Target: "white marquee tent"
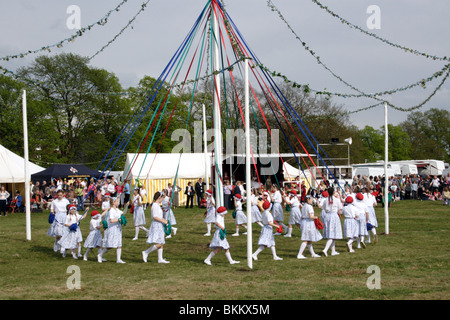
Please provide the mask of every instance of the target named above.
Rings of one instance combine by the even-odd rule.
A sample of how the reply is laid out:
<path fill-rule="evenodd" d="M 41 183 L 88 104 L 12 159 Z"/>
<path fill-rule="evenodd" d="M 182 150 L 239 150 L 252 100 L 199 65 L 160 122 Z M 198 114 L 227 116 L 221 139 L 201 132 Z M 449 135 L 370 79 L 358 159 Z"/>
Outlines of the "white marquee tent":
<path fill-rule="evenodd" d="M 4 146 L 0 145 L 0 183 L 25 183 L 25 163 L 23 158 L 7 149 Z M 45 170 L 46 169 L 33 163 L 29 161 L 29 168 L 30 176 L 35 173 Z"/>

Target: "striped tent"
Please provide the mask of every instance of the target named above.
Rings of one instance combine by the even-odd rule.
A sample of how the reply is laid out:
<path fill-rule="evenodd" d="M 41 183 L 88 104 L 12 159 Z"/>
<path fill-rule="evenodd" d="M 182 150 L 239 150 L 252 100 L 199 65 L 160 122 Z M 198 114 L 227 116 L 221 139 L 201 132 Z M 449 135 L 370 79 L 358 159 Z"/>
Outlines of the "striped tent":
<path fill-rule="evenodd" d="M 184 154 L 174 153 L 142 154 L 128 153 L 126 159 L 123 177 L 130 181 L 133 188 L 138 180 L 142 183 L 147 191 L 150 202 L 154 193 L 168 187 L 169 182 L 173 185 L 177 175 L 177 186 L 181 189 L 178 193 L 174 195 L 174 204 L 180 206 L 185 204 L 187 199 L 184 191 L 188 183 L 191 182 L 193 187 L 200 177 L 205 181 L 206 169 L 209 176 L 211 171 L 210 158 L 203 153 L 182 153 Z M 193 202 L 196 203 L 196 198 Z"/>

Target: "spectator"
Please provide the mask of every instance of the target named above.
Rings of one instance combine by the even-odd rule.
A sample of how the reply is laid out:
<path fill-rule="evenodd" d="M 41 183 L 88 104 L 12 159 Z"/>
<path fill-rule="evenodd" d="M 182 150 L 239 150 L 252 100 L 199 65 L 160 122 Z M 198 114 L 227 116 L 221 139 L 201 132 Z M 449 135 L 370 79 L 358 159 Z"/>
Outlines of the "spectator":
<path fill-rule="evenodd" d="M 187 197 L 186 204 L 186 208 L 188 208 L 190 203 L 190 208 L 193 208 L 193 201 L 195 192 L 192 186 L 192 182 L 189 181 L 187 187 L 186 185 L 185 194 Z"/>
<path fill-rule="evenodd" d="M 204 190 L 204 186 L 207 184 L 203 182 L 202 178 L 199 178 L 197 182 L 196 183 L 195 187 L 195 191 L 197 198 L 197 204 L 199 208 L 200 206 L 202 198 L 203 200 Z"/>
<path fill-rule="evenodd" d="M 416 200 L 418 197 L 418 179 L 413 179 L 411 185 L 411 193 L 412 199 Z"/>
<path fill-rule="evenodd" d="M 7 199 L 9 198 L 10 194 L 6 190 L 4 186 L 2 186 L 0 190 L 0 217 L 3 212 L 4 217 L 5 216 L 7 216 L 6 208 L 7 206 Z"/>
<path fill-rule="evenodd" d="M 443 204 L 445 207 L 445 205 L 449 206 L 450 204 L 450 188 L 447 186 L 443 188 L 442 198 L 443 200 Z"/>
<path fill-rule="evenodd" d="M 233 188 L 232 187 L 229 180 L 225 180 L 224 187 L 224 205 L 227 210 L 232 209 L 232 207 L 233 207 L 231 203 L 232 197 Z"/>

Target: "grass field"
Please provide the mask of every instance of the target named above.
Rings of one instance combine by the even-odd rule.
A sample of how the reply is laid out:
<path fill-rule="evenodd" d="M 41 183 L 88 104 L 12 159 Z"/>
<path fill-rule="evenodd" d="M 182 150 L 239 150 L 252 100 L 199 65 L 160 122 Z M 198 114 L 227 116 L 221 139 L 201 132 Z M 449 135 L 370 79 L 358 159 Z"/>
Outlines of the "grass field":
<path fill-rule="evenodd" d="M 402 201 L 394 203 L 390 211 L 390 235 L 384 235 L 384 212 L 382 207 L 377 208 L 379 243 L 367 245 L 367 249 L 357 249 L 355 254 L 346 253 L 343 240 L 336 243 L 340 255 L 312 259 L 306 249 L 307 260 L 297 260 L 296 256 L 301 243 L 299 230 L 294 227 L 293 238 L 276 237 L 277 253 L 284 261 L 274 261 L 269 249 L 264 250 L 253 263 L 252 271 L 247 267 L 246 254 L 246 236 L 228 237 L 233 258 L 242 262 L 231 266 L 222 252 L 212 259 L 212 267 L 202 263 L 210 251 L 207 245 L 210 238 L 202 236 L 206 230 L 203 220 L 204 209 L 177 209 L 175 213 L 177 220 L 178 234 L 171 239 L 166 240 L 164 256 L 171 264 L 158 264 L 156 252 L 150 253 L 148 264 L 142 261 L 141 251 L 149 248 L 141 231 L 139 240 L 133 242 L 134 230 L 132 217 L 128 214 L 128 224 L 123 230 L 123 249 L 122 258 L 127 264 L 115 264 L 115 250 L 110 250 L 104 257 L 109 261 L 99 264 L 92 252 L 89 261 L 75 260 L 69 255 L 65 258 L 53 251 L 53 239 L 46 235 L 48 228 L 48 211 L 32 214 L 32 241 L 26 241 L 24 214 L 15 214 L 0 218 L 0 299 L 31 300 L 35 299 L 54 300 L 74 299 L 93 300 L 127 299 L 164 300 L 321 300 L 343 299 L 348 300 L 450 300 L 450 248 L 447 241 L 450 237 L 450 207 L 443 207 L 441 202 Z M 366 283 L 373 273 L 367 273 L 367 269 L 372 265 L 380 267 L 381 288 L 370 290 Z M 69 289 L 66 282 L 73 273 L 67 271 L 72 264 L 80 267 L 81 289 Z M 261 227 L 253 224 L 253 252 L 256 248 Z M 84 238 L 89 234 L 89 217 L 80 224 Z M 229 213 L 226 217 L 227 229 L 230 235 L 234 230 L 234 221 Z M 318 254 L 325 247 L 325 239 L 313 245 Z M 146 210 L 147 227 L 150 223 L 150 211 Z M 289 216 L 285 213 L 286 223 Z"/>

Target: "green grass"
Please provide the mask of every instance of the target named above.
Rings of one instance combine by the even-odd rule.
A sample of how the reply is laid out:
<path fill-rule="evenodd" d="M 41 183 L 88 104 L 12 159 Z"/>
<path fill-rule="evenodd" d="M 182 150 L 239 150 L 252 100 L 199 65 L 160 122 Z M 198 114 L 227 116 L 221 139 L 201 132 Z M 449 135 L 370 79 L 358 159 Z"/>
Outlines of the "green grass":
<path fill-rule="evenodd" d="M 53 252 L 53 238 L 46 235 L 49 225 L 47 221 L 48 212 L 32 214 L 32 241 L 26 241 L 24 214 L 15 214 L 0 218 L 0 299 L 37 299 L 52 300 L 75 299 L 100 299 L 203 300 L 207 299 L 256 300 L 342 299 L 349 300 L 390 300 L 433 299 L 450 300 L 450 248 L 447 241 L 450 237 L 450 208 L 441 206 L 443 202 L 400 201 L 390 208 L 390 235 L 384 235 L 384 211 L 382 207 L 377 208 L 379 242 L 350 254 L 345 251 L 344 241 L 337 241 L 337 249 L 341 254 L 337 256 L 312 259 L 306 249 L 307 260 L 297 260 L 296 256 L 301 243 L 299 230 L 295 227 L 292 238 L 276 237 L 277 253 L 284 261 L 274 261 L 269 249 L 264 250 L 253 263 L 253 269 L 247 268 L 246 253 L 246 236 L 228 237 L 233 258 L 242 262 L 236 265 L 229 265 L 222 251 L 212 259 L 213 266 L 207 266 L 203 262 L 211 250 L 207 247 L 210 238 L 202 236 L 206 230 L 203 220 L 204 209 L 176 209 L 178 233 L 175 237 L 166 240 L 164 255 L 170 264 L 158 264 L 156 252 L 150 254 L 148 263 L 142 263 L 141 251 L 149 247 L 142 231 L 139 240 L 133 242 L 134 232 L 132 217 L 128 216 L 129 223 L 123 230 L 123 265 L 115 264 L 115 250 L 110 250 L 105 256 L 107 262 L 99 264 L 92 252 L 89 261 L 75 260 L 69 255 L 65 258 Z M 67 288 L 67 268 L 72 265 L 79 265 L 81 274 L 81 290 L 71 290 Z M 369 290 L 366 283 L 371 274 L 366 272 L 371 264 L 380 267 L 381 289 Z M 261 227 L 253 224 L 253 252 L 256 248 Z M 234 221 L 229 213 L 226 218 L 228 234 L 234 233 Z M 81 224 L 84 239 L 89 233 L 89 218 Z M 318 254 L 325 246 L 325 239 L 313 245 Z M 150 223 L 150 211 L 146 210 L 147 227 Z M 285 213 L 286 223 L 289 216 Z"/>

